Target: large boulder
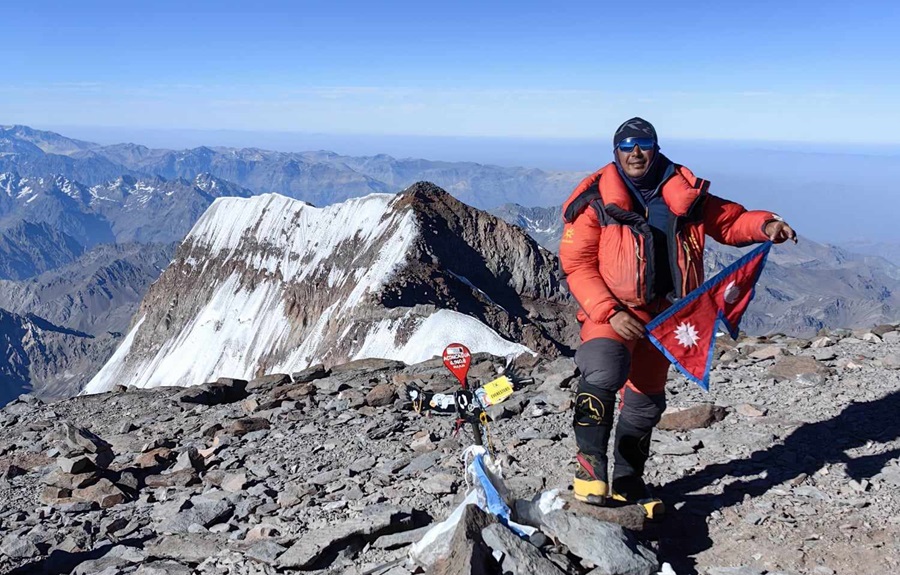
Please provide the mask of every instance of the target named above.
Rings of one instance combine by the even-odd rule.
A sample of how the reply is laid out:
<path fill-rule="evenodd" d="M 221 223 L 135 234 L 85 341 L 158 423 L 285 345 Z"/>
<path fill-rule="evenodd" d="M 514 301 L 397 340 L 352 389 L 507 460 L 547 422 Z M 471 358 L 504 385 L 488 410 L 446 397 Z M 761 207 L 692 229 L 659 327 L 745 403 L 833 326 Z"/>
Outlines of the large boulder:
<path fill-rule="evenodd" d="M 708 427 L 714 423 L 723 420 L 727 413 L 724 407 L 719 406 L 709 403 L 704 403 L 679 411 L 666 411 L 663 415 L 657 427 L 662 430 L 683 431 Z"/>
<path fill-rule="evenodd" d="M 619 525 L 601 521 L 591 517 L 575 514 L 565 510 L 559 510 L 548 513 L 544 518 L 543 522 L 548 533 L 567 546 L 572 553 L 595 565 L 600 573 L 607 575 L 654 575 L 659 567 L 659 563 L 654 552 L 640 544 L 634 536 Z"/>

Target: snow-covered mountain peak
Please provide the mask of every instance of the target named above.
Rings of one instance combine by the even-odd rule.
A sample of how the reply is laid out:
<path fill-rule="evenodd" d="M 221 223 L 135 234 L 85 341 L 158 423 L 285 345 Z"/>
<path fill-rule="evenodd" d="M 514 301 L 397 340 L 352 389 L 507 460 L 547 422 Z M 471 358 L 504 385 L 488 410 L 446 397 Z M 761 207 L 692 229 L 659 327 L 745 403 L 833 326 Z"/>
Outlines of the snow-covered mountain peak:
<path fill-rule="evenodd" d="M 352 280 L 365 289 L 378 289 L 403 259 L 412 241 L 418 233 L 411 210 L 393 211 L 391 207 L 397 197 L 389 194 L 374 194 L 321 208 L 277 194 L 265 194 L 249 198 L 217 198 L 187 236 L 186 243 L 226 262 L 239 257 L 256 270 L 294 281 L 301 281 L 311 276 L 327 276 L 329 287 Z M 379 257 L 371 257 L 368 246 L 379 246 Z M 362 293 L 358 293 L 346 303 L 351 305 L 357 302 Z"/>
<path fill-rule="evenodd" d="M 440 352 L 439 344 L 461 339 L 474 350 L 506 355 L 531 351 L 552 353 L 566 345 L 559 324 L 542 325 L 538 318 L 556 316 L 545 308 L 567 305 L 559 288 L 555 259 L 518 229 L 456 201 L 435 186 L 414 186 L 400 195 L 375 194 L 320 208 L 276 194 L 215 200 L 182 242 L 171 265 L 146 295 L 124 344 L 88 386 L 87 392 L 103 391 L 120 382 L 142 387 L 197 384 L 221 376 L 252 377 L 259 373 L 296 370 L 318 362 L 333 364 L 362 357 L 381 356 L 410 362 L 425 360 Z"/>

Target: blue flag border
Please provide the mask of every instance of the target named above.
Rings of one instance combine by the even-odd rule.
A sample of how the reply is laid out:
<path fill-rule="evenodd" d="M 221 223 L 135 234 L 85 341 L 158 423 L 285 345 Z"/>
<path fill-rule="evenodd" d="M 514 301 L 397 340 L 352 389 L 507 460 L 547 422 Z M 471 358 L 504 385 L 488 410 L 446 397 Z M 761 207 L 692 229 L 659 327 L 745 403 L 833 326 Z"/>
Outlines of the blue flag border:
<path fill-rule="evenodd" d="M 707 364 L 705 368 L 703 378 L 698 378 L 689 373 L 681 364 L 661 343 L 652 333 L 655 328 L 715 286 L 721 283 L 733 272 L 758 256 L 760 252 L 764 252 L 762 261 L 753 280 L 753 287 L 748 304 L 752 301 L 756 294 L 756 284 L 767 262 L 769 251 L 773 244 L 771 241 L 766 241 L 731 264 L 714 277 L 710 279 L 681 299 L 646 325 L 646 334 L 651 343 L 663 353 L 682 375 L 697 384 L 705 391 L 709 392 L 709 380 L 713 356 L 713 351 L 718 335 L 717 327 L 720 322 L 725 326 L 732 338 L 736 339 L 739 335 L 739 325 L 731 325 L 720 310 L 713 325 L 713 333 L 707 353 Z"/>

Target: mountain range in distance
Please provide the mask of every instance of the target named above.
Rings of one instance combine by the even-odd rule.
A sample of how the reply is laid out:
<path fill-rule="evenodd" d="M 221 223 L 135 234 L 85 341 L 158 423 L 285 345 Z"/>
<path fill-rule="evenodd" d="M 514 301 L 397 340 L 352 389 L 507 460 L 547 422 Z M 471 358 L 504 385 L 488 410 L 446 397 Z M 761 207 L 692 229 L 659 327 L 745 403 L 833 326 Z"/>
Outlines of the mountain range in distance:
<path fill-rule="evenodd" d="M 586 174 L 582 172 L 550 172 L 537 169 L 501 167 L 468 162 L 446 162 L 415 159 L 398 159 L 383 154 L 367 157 L 344 156 L 325 151 L 290 153 L 248 148 L 219 148 L 201 147 L 185 150 L 153 149 L 134 144 L 99 145 L 21 126 L 0 127 L 0 172 L 13 172 L 26 177 L 62 176 L 87 186 L 104 185 L 123 176 L 192 180 L 199 174 L 205 173 L 259 193 L 273 192 L 321 206 L 372 193 L 395 193 L 418 181 L 431 181 L 467 204 L 484 209 L 510 202 L 550 205 L 557 203 Z"/>
<path fill-rule="evenodd" d="M 555 172 L 461 162 L 397 159 L 384 155 L 353 157 L 327 152 L 282 153 L 263 150 L 201 147 L 182 151 L 152 149 L 133 144 L 102 146 L 20 126 L 0 128 L 0 308 L 8 312 L 4 324 L 11 342 L 24 332 L 45 343 L 32 348 L 50 350 L 33 359 L 11 344 L 0 368 L 16 374 L 19 390 L 31 385 L 37 394 L 64 394 L 80 388 L 106 362 L 121 339 L 133 331 L 138 346 L 149 340 L 134 328 L 142 313 L 160 325 L 161 318 L 150 311 L 164 299 L 154 282 L 170 285 L 177 270 L 210 290 L 222 290 L 221 279 L 187 266 L 183 250 L 201 250 L 198 243 L 185 243 L 215 203 L 255 200 L 263 195 L 289 213 L 339 212 L 360 197 L 390 197 L 414 182 L 432 179 L 461 202 L 431 201 L 428 194 L 414 194 L 422 219 L 431 204 L 444 206 L 441 217 L 429 216 L 435 234 L 447 235 L 447 244 L 489 246 L 501 253 L 489 256 L 496 266 L 503 254 L 516 260 L 519 247 L 467 236 L 491 234 L 498 224 L 480 224 L 478 230 L 447 224 L 455 218 L 488 223 L 490 217 L 465 205 L 491 209 L 491 214 L 522 229 L 554 254 L 561 234 L 560 202 L 585 173 Z M 856 243 L 852 251 L 803 239 L 798 246 L 776 246 L 743 326 L 749 333 L 783 332 L 808 336 L 823 327 L 869 326 L 897 319 L 900 272 L 889 244 Z M 334 361 L 395 350 L 440 308 L 474 318 L 508 342 L 523 341 L 516 321 L 566 331 L 565 318 L 550 319 L 548 312 L 512 306 L 484 286 L 505 275 L 473 278 L 471 272 L 444 271 L 437 265 L 454 257 L 440 254 L 441 242 L 433 241 L 421 253 L 432 254 L 422 267 L 406 267 L 397 283 L 387 281 L 374 310 L 409 307 L 416 311 L 402 322 L 387 312 L 393 327 L 381 334 L 395 346 L 365 344 L 380 312 L 356 326 L 359 337 L 335 349 Z M 242 230 L 248 245 L 231 238 L 232 254 L 253 253 L 253 258 L 231 257 L 229 265 L 249 265 L 278 251 L 310 262 L 316 246 L 293 249 L 280 238 L 256 237 L 253 222 L 244 221 L 234 230 L 218 229 L 224 237 Z M 293 296 L 275 297 L 268 304 L 295 302 L 287 324 L 293 343 L 313 350 L 302 361 L 330 360 L 314 343 L 304 344 L 308 329 L 333 302 L 309 308 L 320 311 L 295 326 L 297 306 L 311 286 L 282 277 L 278 289 L 295 291 Z M 707 253 L 707 277 L 739 256 L 741 251 L 710 243 Z M 193 320 L 184 300 L 169 303 L 185 325 Z M 79 367 L 79 378 L 68 367 L 59 369 L 69 377 L 51 375 L 54 364 Z M 346 230 L 365 229 L 364 222 L 347 220 Z M 336 270 L 327 282 L 352 282 Z M 431 302 L 416 290 L 446 294 Z M 348 258 L 344 248 L 331 252 L 338 260 Z M 240 273 L 240 285 L 260 281 Z M 278 233 L 304 235 L 290 225 Z M 339 269 L 338 262 L 324 261 L 323 266 Z M 271 213 L 259 214 L 259 226 Z M 379 217 L 390 217 L 385 206 Z"/>

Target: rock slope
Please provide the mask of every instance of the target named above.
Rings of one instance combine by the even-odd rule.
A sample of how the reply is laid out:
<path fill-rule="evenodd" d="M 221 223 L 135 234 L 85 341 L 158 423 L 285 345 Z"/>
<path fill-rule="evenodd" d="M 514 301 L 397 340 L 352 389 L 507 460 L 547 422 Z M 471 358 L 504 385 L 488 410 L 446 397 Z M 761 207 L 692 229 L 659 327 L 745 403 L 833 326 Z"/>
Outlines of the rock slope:
<path fill-rule="evenodd" d="M 97 246 L 82 255 L 72 263 L 43 273 L 26 281 L 0 281 L 0 308 L 20 314 L 33 313 L 57 325 L 93 335 L 101 335 L 107 332 L 124 333 L 143 296 L 171 260 L 176 244 L 145 244 L 129 243 L 113 245 L 107 244 Z M 97 373 L 100 364 L 90 374 Z"/>
<path fill-rule="evenodd" d="M 45 224 L 36 224 L 25 221 L 15 221 L 0 229 L 0 280 L 21 280 L 31 278 L 44 272 L 69 264 L 82 255 L 84 248 L 72 237 L 60 232 Z"/>
<path fill-rule="evenodd" d="M 373 195 L 320 209 L 273 193 L 246 200 L 229 198 L 216 201 L 197 223 L 177 251 L 174 261 L 148 292 L 121 347 L 87 387 L 88 392 L 108 390 L 118 383 L 142 387 L 197 384 L 225 373 L 250 379 L 258 373 L 298 369 L 321 361 L 330 366 L 353 358 L 384 357 L 412 362 L 430 358 L 447 338 L 460 340 L 474 350 L 504 355 L 530 352 L 554 354 L 568 347 L 575 336 L 570 304 L 560 286 L 555 258 L 519 229 L 463 204 L 432 184 L 418 183 L 399 195 Z"/>
<path fill-rule="evenodd" d="M 471 439 L 452 433 L 452 418 L 416 414 L 402 397 L 408 381 L 438 392 L 456 386 L 437 360 L 409 366 L 386 360 L 363 360 L 327 369 L 321 366 L 288 375 L 269 375 L 249 382 L 230 379 L 191 388 L 127 389 L 44 404 L 27 395 L 0 411 L 0 570 L 11 573 L 180 573 L 221 574 L 328 573 L 404 575 L 418 570 L 406 560 L 410 543 L 420 540 L 428 526 L 447 517 L 464 495 L 461 452 Z M 570 412 L 576 375 L 571 359 L 515 363 L 507 372 L 523 383 L 510 399 L 489 409 L 491 435 L 519 520 L 541 526 L 527 541 L 518 539 L 472 508 L 430 573 L 453 573 L 665 573 L 712 575 L 777 575 L 891 573 L 900 568 L 900 426 L 895 415 L 900 402 L 900 331 L 893 325 L 862 332 L 836 331 L 811 340 L 754 338 L 720 342 L 710 395 L 672 375 L 668 409 L 654 435 L 648 475 L 671 509 L 662 523 L 646 523 L 628 507 L 599 511 L 570 503 L 565 510 L 538 514 L 529 500 L 550 488 L 566 490 L 574 468 Z M 503 359 L 477 353 L 471 381 L 486 382 L 505 364 Z"/>
<path fill-rule="evenodd" d="M 91 372 L 108 359 L 116 345 L 117 339 L 109 334 L 94 337 L 84 333 L 57 326 L 42 318 L 32 315 L 23 316 L 0 309 L 0 406 L 21 394 L 31 392 L 37 397 L 48 399 L 70 396 L 75 391 L 83 388 L 91 376 Z"/>

